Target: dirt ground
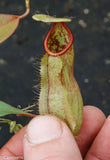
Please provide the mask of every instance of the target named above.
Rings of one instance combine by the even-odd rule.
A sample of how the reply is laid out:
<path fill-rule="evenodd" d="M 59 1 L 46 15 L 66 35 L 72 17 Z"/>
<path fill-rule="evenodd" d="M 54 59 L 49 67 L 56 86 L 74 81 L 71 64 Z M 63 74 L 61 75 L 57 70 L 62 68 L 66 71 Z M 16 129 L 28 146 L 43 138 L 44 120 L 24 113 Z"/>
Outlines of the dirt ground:
<path fill-rule="evenodd" d="M 78 1 L 70 0 L 31 0 L 31 11 L 28 17 L 20 21 L 20 25 L 14 34 L 10 38 L 0 45 L 0 100 L 4 101 L 14 106 L 20 105 L 24 107 L 34 103 L 36 100 L 39 92 L 33 88 L 39 81 L 39 75 L 36 69 L 41 58 L 45 52 L 43 48 L 43 41 L 45 36 L 50 28 L 51 28 L 52 24 L 45 24 L 40 22 L 36 22 L 31 18 L 33 14 L 40 13 L 48 14 L 53 16 L 62 17 L 73 17 L 72 22 L 67 24 L 71 30 L 74 36 L 74 44 L 75 56 L 74 73 L 77 81 L 80 87 L 84 102 L 84 105 L 92 105 L 96 106 L 102 110 L 107 117 L 110 113 L 110 0 L 76 0 Z M 16 1 L 12 0 L 0 0 L 0 13 L 21 15 L 25 11 L 24 0 L 20 0 Z M 13 135 L 8 133 L 8 126 L 5 124 L 1 125 L 0 138 L 0 147 Z M 9 118 L 25 125 L 28 121 L 30 120 L 24 117 L 8 116 Z M 38 109 L 35 109 L 36 114 Z"/>

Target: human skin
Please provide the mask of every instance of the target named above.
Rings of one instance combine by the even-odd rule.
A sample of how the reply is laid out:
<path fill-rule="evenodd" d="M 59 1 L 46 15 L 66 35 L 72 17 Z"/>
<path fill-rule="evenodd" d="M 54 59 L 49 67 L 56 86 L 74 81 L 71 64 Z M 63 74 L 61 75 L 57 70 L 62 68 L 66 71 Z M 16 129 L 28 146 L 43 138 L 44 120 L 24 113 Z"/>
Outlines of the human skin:
<path fill-rule="evenodd" d="M 106 118 L 102 111 L 97 108 L 93 106 L 85 106 L 84 109 L 83 122 L 80 131 L 75 139 L 66 124 L 55 116 L 48 115 L 42 116 L 37 116 L 31 120 L 29 124 L 23 128 L 15 135 L 4 145 L 0 151 L 0 156 L 2 155 L 15 156 L 23 156 L 25 160 L 35 160 L 33 159 L 42 160 L 47 160 L 45 159 L 52 160 L 82 160 L 80 159 L 89 160 L 109 160 L 110 158 L 110 141 L 109 143 L 110 137 L 110 115 L 106 120 Z"/>

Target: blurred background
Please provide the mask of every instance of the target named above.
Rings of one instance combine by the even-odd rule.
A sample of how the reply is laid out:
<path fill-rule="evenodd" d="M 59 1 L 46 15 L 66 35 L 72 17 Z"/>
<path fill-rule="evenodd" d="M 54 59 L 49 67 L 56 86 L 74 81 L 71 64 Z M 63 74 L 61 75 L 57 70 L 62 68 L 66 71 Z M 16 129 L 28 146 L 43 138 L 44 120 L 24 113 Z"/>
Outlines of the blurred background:
<path fill-rule="evenodd" d="M 43 41 L 52 24 L 48 24 L 34 21 L 31 17 L 36 13 L 47 14 L 54 16 L 61 17 L 73 17 L 72 23 L 66 23 L 71 30 L 74 36 L 75 63 L 74 66 L 74 74 L 81 90 L 84 102 L 84 105 L 92 105 L 96 106 L 102 110 L 107 117 L 110 113 L 110 0 L 76 0 L 78 1 L 72 0 L 31 0 L 30 4 L 31 8 L 30 14 L 24 19 L 20 21 L 20 24 L 15 33 L 7 40 L 2 44 L 0 44 L 0 100 L 4 101 L 11 105 L 16 107 L 20 105 L 23 108 L 36 102 L 39 92 L 38 87 L 35 91 L 34 86 L 39 84 L 40 77 L 38 72 L 35 71 L 39 68 L 39 63 L 41 58 L 45 52 L 43 46 Z M 12 0 L 0 0 L 0 13 L 19 15 L 23 14 L 25 10 L 25 5 L 24 0 L 20 0 L 16 1 Z M 0 124 L 0 148 L 4 145 L 13 134 L 9 134 L 9 126 L 6 124 Z M 25 117 L 19 116 L 10 115 L 5 117 L 8 118 L 24 125 L 27 124 L 30 119 Z M 38 113 L 38 108 L 34 109 L 34 113 Z"/>

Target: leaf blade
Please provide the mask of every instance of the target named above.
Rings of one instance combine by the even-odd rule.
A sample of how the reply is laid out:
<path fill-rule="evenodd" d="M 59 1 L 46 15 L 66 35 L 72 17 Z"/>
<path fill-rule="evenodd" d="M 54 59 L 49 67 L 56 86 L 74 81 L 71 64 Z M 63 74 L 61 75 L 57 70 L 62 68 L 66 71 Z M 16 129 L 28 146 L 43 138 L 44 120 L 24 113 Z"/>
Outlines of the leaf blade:
<path fill-rule="evenodd" d="M 19 23 L 19 19 L 20 21 L 19 16 L 10 15 L 0 14 L 0 45 L 2 43 L 12 35 L 16 29 Z"/>
<path fill-rule="evenodd" d="M 32 114 L 26 112 L 20 109 L 14 107 L 2 101 L 0 101 L 0 117 L 10 114 L 16 114 L 20 115 L 31 116 L 32 118 Z M 35 116 L 34 114 L 33 117 Z"/>

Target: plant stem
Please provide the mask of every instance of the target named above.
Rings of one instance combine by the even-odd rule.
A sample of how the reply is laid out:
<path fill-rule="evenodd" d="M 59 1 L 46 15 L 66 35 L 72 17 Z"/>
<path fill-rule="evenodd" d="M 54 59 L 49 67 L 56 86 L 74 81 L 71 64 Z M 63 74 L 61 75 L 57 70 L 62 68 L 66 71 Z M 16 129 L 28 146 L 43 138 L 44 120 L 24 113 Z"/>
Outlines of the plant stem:
<path fill-rule="evenodd" d="M 30 11 L 30 4 L 29 6 L 30 0 L 25 0 L 26 10 L 26 12 L 22 15 L 18 17 L 21 19 L 25 18 L 29 13 Z"/>
<path fill-rule="evenodd" d="M 32 117 L 32 118 L 38 115 L 27 113 L 28 114 L 22 113 L 24 114 L 19 114 L 23 116 Z"/>

